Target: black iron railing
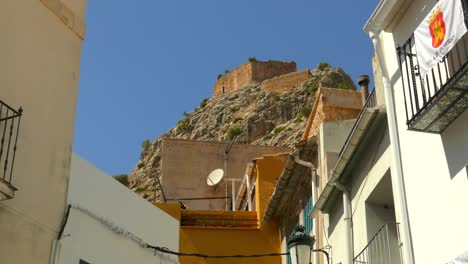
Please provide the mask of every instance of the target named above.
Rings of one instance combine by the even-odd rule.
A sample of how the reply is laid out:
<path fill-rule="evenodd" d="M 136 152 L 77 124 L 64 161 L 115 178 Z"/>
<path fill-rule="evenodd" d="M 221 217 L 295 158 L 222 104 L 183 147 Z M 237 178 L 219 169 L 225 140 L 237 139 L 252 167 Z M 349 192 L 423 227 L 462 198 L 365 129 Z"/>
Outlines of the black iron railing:
<path fill-rule="evenodd" d="M 468 66 L 468 34 L 459 40 L 449 53 L 440 60 L 425 76 L 421 76 L 416 53 L 414 35 L 413 35 L 401 46 L 397 46 L 397 53 L 400 66 L 400 72 L 403 88 L 403 93 L 407 124 L 410 129 L 439 133 L 443 131 L 468 105 L 468 101 L 465 97 L 467 90 L 467 78 L 466 74 Z M 458 104 L 457 109 L 452 107 Z"/>
<path fill-rule="evenodd" d="M 363 117 L 363 115 L 369 110 L 367 109 L 373 108 L 377 106 L 377 100 L 375 87 L 366 100 L 361 110 L 356 119 L 356 121 L 353 126 L 345 142 L 345 143 L 340 151 L 339 156 L 341 156 L 347 147 L 350 140 L 353 135 L 358 127 L 359 123 L 359 122 Z"/>
<path fill-rule="evenodd" d="M 387 223 L 382 226 L 377 232 L 370 240 L 363 250 L 354 258 L 354 264 L 400 264 L 402 263 L 400 251 L 399 227 L 399 223 Z"/>
<path fill-rule="evenodd" d="M 0 180 L 10 183 L 12 179 L 18 140 L 21 117 L 23 111 L 21 107 L 17 110 L 16 110 L 0 100 Z"/>

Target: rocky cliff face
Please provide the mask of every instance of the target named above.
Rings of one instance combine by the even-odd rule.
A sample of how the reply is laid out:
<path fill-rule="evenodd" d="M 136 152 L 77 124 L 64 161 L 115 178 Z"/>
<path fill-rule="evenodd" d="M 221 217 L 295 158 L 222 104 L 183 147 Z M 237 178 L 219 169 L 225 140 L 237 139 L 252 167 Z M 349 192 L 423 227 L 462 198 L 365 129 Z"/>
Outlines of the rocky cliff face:
<path fill-rule="evenodd" d="M 299 86 L 287 92 L 281 94 L 262 91 L 258 86 L 247 87 L 218 97 L 204 100 L 197 109 L 189 113 L 185 113 L 185 117 L 178 122 L 176 126 L 158 138 L 142 151 L 140 160 L 132 172 L 129 179 L 129 188 L 150 201 L 160 201 L 161 197 L 158 189 L 154 192 L 155 184 L 155 177 L 160 177 L 161 146 L 163 138 L 172 138 L 211 141 L 229 141 L 233 139 L 237 142 L 273 146 L 293 146 L 300 138 L 304 130 L 308 117 L 313 106 L 315 91 L 320 87 L 327 87 L 343 89 L 357 89 L 348 75 L 339 68 L 319 67 L 311 71 L 311 78 Z"/>

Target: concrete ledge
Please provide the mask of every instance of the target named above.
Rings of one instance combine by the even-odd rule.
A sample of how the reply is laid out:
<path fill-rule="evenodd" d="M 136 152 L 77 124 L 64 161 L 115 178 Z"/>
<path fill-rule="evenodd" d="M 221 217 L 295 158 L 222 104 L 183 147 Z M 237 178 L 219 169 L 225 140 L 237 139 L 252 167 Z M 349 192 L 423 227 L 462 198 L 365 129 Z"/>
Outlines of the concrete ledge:
<path fill-rule="evenodd" d="M 60 0 L 40 0 L 42 4 L 46 7 L 53 13 L 70 29 L 81 39 L 84 40 L 86 32 L 86 27 L 83 19 L 75 14 L 75 13 Z"/>
<path fill-rule="evenodd" d="M 2 179 L 0 179 L 0 201 L 12 199 L 14 196 L 15 191 L 17 191 L 17 188 L 16 188 L 9 183 L 5 181 Z"/>

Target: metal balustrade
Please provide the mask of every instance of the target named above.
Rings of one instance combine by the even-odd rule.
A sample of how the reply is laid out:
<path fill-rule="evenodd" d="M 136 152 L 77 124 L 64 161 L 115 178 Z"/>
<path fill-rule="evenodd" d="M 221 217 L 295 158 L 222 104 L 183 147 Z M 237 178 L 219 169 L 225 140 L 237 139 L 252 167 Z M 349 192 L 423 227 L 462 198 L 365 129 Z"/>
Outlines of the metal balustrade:
<path fill-rule="evenodd" d="M 397 46 L 397 52 L 400 70 L 407 124 L 409 129 L 435 133 L 440 133 L 454 121 L 468 106 L 468 78 L 467 74 L 468 64 L 468 34 L 459 40 L 449 53 L 423 77 L 420 73 L 415 46 L 414 34 L 401 46 Z"/>
<path fill-rule="evenodd" d="M 400 251 L 400 244 L 398 223 L 388 223 L 383 225 L 371 239 L 369 243 L 365 247 L 354 259 L 354 264 L 400 264 L 402 263 Z"/>
<path fill-rule="evenodd" d="M 20 124 L 22 113 L 23 111 L 21 107 L 17 110 L 16 110 L 0 100 L 0 180 L 1 180 L 10 184 L 13 176 L 13 170 L 15 162 L 15 158 L 17 149 L 18 140 Z"/>

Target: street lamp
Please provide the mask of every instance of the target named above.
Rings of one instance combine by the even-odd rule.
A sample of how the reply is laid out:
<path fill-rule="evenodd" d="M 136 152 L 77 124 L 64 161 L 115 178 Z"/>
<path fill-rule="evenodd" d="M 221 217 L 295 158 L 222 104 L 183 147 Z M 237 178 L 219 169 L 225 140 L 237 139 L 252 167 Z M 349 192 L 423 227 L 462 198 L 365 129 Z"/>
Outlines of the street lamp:
<path fill-rule="evenodd" d="M 305 233 L 305 226 L 300 225 L 295 228 L 293 235 L 288 242 L 288 246 L 290 254 L 292 264 L 311 264 L 311 258 L 312 252 L 321 252 L 325 254 L 327 259 L 327 263 L 329 263 L 329 257 L 327 252 L 321 249 L 312 249 L 315 242 L 315 238 Z"/>

